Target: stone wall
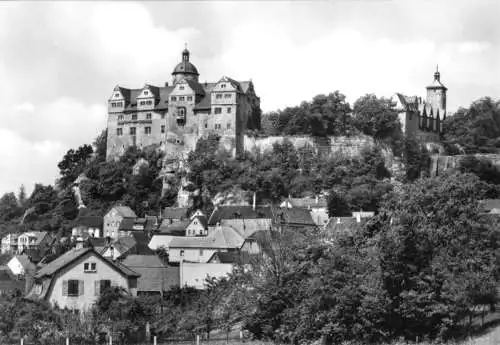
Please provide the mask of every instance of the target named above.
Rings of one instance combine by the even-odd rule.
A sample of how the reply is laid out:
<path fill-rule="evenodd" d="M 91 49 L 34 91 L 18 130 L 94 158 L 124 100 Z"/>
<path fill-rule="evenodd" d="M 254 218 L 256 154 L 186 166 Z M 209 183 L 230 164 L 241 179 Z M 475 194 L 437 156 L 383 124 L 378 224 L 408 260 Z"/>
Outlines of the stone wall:
<path fill-rule="evenodd" d="M 446 156 L 438 155 L 432 155 L 430 165 L 430 176 L 437 176 L 443 172 L 447 170 L 455 168 L 459 166 L 460 160 L 467 155 Z M 477 158 L 481 158 L 486 159 L 492 162 L 492 164 L 500 168 L 500 154 L 475 154 L 474 156 Z"/>

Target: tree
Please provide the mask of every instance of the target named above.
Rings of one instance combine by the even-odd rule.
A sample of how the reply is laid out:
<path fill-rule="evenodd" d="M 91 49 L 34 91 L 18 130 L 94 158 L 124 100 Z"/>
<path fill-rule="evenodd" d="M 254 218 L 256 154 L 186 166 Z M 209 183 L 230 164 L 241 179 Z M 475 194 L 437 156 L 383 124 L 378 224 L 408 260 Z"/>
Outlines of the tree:
<path fill-rule="evenodd" d="M 5 193 L 0 199 L 0 221 L 9 221 L 12 219 L 21 215 L 22 211 L 18 203 L 18 201 L 14 193 Z"/>
<path fill-rule="evenodd" d="M 61 178 L 59 182 L 60 186 L 63 188 L 67 187 L 69 184 L 73 183 L 76 178 L 84 171 L 85 167 L 93 152 L 92 146 L 86 144 L 79 147 L 76 151 L 72 149 L 69 150 L 58 164 L 60 171 Z"/>
<path fill-rule="evenodd" d="M 368 94 L 356 100 L 353 107 L 353 122 L 355 127 L 363 133 L 371 136 L 377 139 L 385 139 L 400 136 L 401 130 L 401 126 L 395 106 L 391 99 L 383 98 L 385 97 L 378 98 L 373 94 Z"/>
<path fill-rule="evenodd" d="M 22 184 L 19 189 L 18 195 L 17 200 L 18 198 L 18 203 L 21 208 L 24 208 L 27 202 L 27 197 L 24 184 L 23 186 Z"/>
<path fill-rule="evenodd" d="M 349 206 L 345 198 L 334 190 L 332 190 L 328 196 L 328 213 L 329 217 L 339 217 L 350 216 L 351 214 Z"/>

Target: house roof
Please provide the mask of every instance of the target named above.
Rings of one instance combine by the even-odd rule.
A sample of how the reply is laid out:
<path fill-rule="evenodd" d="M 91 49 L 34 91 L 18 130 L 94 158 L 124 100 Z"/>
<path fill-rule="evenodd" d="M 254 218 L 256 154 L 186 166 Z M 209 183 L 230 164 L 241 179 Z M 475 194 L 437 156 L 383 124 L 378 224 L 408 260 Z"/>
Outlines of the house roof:
<path fill-rule="evenodd" d="M 131 218 L 124 218 L 120 223 L 118 231 L 119 230 L 124 230 L 131 231 L 129 230 L 134 230 L 138 231 L 133 227 L 137 224 L 140 225 L 142 225 L 135 220 L 137 219 Z"/>
<path fill-rule="evenodd" d="M 36 270 L 36 266 L 32 263 L 28 257 L 29 256 L 23 255 L 18 255 L 13 258 L 17 259 L 25 271 L 34 271 Z"/>
<path fill-rule="evenodd" d="M 219 223 L 224 219 L 252 219 L 265 218 L 272 219 L 273 214 L 270 207 L 256 207 L 254 211 L 253 206 L 231 205 L 225 205 L 221 206 L 217 206 L 212 213 L 208 221 L 208 225 L 211 226 L 217 225 Z"/>
<path fill-rule="evenodd" d="M 119 206 L 114 206 L 112 209 L 116 210 L 122 217 L 127 218 L 137 218 L 137 216 L 135 213 L 130 207 L 126 206 L 118 205 Z"/>
<path fill-rule="evenodd" d="M 278 213 L 279 219 L 286 224 L 305 225 L 315 226 L 316 225 L 313 220 L 311 215 L 310 210 L 303 208 L 281 208 Z"/>
<path fill-rule="evenodd" d="M 159 229 L 160 233 L 163 234 L 170 234 L 176 236 L 183 236 L 185 235 L 185 231 L 187 227 L 191 222 L 191 220 L 187 219 L 176 223 L 170 224 L 162 224 Z"/>
<path fill-rule="evenodd" d="M 208 227 L 208 221 L 206 217 L 204 216 L 195 216 L 189 223 L 189 224 L 196 220 L 197 221 L 203 226 L 203 228 L 207 229 Z"/>
<path fill-rule="evenodd" d="M 166 207 L 163 212 L 163 218 L 172 219 L 183 219 L 189 216 L 188 215 L 189 208 L 185 207 L 186 208 L 170 207 Z"/>
<path fill-rule="evenodd" d="M 83 226 L 91 228 L 101 228 L 102 230 L 103 224 L 103 218 L 98 216 L 82 216 L 76 219 L 77 226 Z"/>
<path fill-rule="evenodd" d="M 403 107 L 405 111 L 418 112 L 419 112 L 418 105 L 418 100 L 416 96 L 406 96 L 400 93 L 396 93 L 396 95 L 398 99 Z"/>
<path fill-rule="evenodd" d="M 493 209 L 500 209 L 500 199 L 486 199 L 479 201 L 480 207 L 482 212 L 489 212 Z"/>
<path fill-rule="evenodd" d="M 210 263 L 218 262 L 219 263 L 232 263 L 230 264 L 239 263 L 248 263 L 250 260 L 250 256 L 248 253 L 244 252 L 214 252 L 214 253 L 207 262 Z"/>
<path fill-rule="evenodd" d="M 246 238 L 257 231 L 264 230 L 272 230 L 272 220 L 267 218 L 261 218 L 259 219 L 224 219 L 220 221 L 221 226 L 229 226 L 236 230 L 243 238 Z"/>
<path fill-rule="evenodd" d="M 138 280 L 137 290 L 147 292 L 155 291 L 159 292 L 164 291 L 173 286 L 179 286 L 179 267 L 169 267 L 165 265 L 157 255 L 129 255 L 124 259 L 123 264 L 141 275 L 141 276 Z"/>
<path fill-rule="evenodd" d="M 344 233 L 349 233 L 351 234 L 360 229 L 367 223 L 366 219 L 361 218 L 359 223 L 355 217 L 334 217 L 329 219 L 329 220 L 325 226 L 324 229 L 325 234 L 330 235 L 334 235 Z"/>
<path fill-rule="evenodd" d="M 20 234 L 20 236 L 24 236 L 33 237 L 37 240 L 35 240 L 35 245 L 37 245 L 41 243 L 46 236 L 48 236 L 48 233 L 46 232 L 32 231 L 28 232 L 27 232 Z"/>
<path fill-rule="evenodd" d="M 157 230 L 160 224 L 160 221 L 158 217 L 156 216 L 150 216 L 146 215 L 145 217 L 146 221 L 144 228 L 146 231 L 153 230 Z"/>
<path fill-rule="evenodd" d="M 207 237 L 174 237 L 169 244 L 169 248 L 204 248 L 227 249 L 240 248 L 244 240 L 242 236 L 233 228 L 224 226 L 221 226 L 216 229 Z"/>
<path fill-rule="evenodd" d="M 93 253 L 109 263 L 113 267 L 124 275 L 130 277 L 138 277 L 139 275 L 135 272 L 119 263 L 108 260 L 95 251 L 93 248 L 89 247 L 90 248 L 86 248 L 71 250 L 62 255 L 42 268 L 36 273 L 35 278 L 39 279 L 45 277 L 51 277 L 59 271 L 77 260 L 83 256 L 89 253 Z"/>
<path fill-rule="evenodd" d="M 304 208 L 306 209 L 311 208 L 323 208 L 327 207 L 327 201 L 323 198 L 316 200 L 316 198 L 311 198 L 308 197 L 304 198 L 289 198 L 285 199 L 290 203 L 292 207 L 297 208 Z"/>

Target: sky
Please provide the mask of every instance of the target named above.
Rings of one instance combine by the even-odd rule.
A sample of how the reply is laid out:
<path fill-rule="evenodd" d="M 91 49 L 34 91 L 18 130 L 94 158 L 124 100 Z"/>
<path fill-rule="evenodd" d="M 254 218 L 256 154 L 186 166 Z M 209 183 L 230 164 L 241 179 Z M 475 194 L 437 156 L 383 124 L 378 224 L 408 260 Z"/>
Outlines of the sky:
<path fill-rule="evenodd" d="M 359 97 L 368 93 L 390 97 L 396 92 L 425 97 L 425 86 L 431 83 L 437 64 L 441 73 L 441 80 L 448 88 L 448 110 L 453 111 L 487 95 L 498 100 L 500 93 L 500 29 L 497 23 L 500 12 L 500 2 L 496 0 L 439 0 L 435 1 L 345 0 L 341 1 L 282 1 L 122 2 L 0 2 L 0 194 L 18 190 L 23 183 L 29 193 L 35 183 L 53 184 L 58 175 L 57 164 L 68 150 L 93 141 L 106 125 L 106 103 L 116 84 L 137 89 L 148 83 L 158 86 L 171 81 L 171 72 L 180 59 L 186 42 L 200 74 L 200 81 L 218 81 L 223 75 L 238 80 L 252 80 L 265 112 L 299 104 L 317 95 L 340 90 L 351 104 Z"/>

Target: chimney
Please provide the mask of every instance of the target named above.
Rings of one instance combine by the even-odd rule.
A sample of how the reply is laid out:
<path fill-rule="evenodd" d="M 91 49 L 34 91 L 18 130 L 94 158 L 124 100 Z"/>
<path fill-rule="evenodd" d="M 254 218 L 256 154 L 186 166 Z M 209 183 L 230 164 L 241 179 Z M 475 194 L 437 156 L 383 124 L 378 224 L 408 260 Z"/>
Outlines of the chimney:
<path fill-rule="evenodd" d="M 254 192 L 253 195 L 253 207 L 252 205 L 254 212 L 256 208 L 256 192 Z"/>

